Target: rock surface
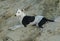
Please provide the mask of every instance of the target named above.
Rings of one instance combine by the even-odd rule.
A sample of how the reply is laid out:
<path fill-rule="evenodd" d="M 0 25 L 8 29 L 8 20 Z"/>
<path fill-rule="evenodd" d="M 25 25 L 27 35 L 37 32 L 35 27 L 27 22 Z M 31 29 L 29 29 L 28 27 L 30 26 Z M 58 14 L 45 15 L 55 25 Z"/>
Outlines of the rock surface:
<path fill-rule="evenodd" d="M 59 15 L 60 17 L 60 0 L 0 0 L 0 41 L 59 41 L 60 39 L 59 40 L 60 36 L 60 20 L 59 22 L 60 18 Z M 20 23 L 18 18 L 14 16 L 17 10 L 17 8 L 24 9 L 26 10 L 24 12 L 28 15 L 42 15 L 49 19 L 55 19 L 55 17 L 58 22 L 48 23 L 44 25 L 44 29 L 42 30 L 39 28 L 31 26 L 25 27 L 27 28 L 22 27 L 13 31 L 7 29 L 10 27 L 12 27 L 16 25 L 19 25 Z M 58 19 L 58 17 L 59 17 L 59 18 Z"/>

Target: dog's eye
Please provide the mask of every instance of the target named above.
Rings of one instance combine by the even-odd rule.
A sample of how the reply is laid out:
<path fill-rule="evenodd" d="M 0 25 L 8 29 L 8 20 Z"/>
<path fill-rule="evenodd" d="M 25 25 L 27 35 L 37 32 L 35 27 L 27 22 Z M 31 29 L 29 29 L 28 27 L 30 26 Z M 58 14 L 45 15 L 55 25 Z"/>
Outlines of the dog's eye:
<path fill-rule="evenodd" d="M 18 13 L 20 13 L 19 11 Z"/>

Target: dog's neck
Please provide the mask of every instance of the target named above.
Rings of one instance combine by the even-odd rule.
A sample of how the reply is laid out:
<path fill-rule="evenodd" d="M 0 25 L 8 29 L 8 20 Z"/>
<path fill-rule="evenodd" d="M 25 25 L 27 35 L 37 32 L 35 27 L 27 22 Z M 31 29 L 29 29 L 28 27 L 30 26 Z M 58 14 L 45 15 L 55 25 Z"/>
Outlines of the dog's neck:
<path fill-rule="evenodd" d="M 19 19 L 21 23 L 23 19 L 23 18 L 27 15 L 23 13 L 20 17 L 19 15 Z"/>
<path fill-rule="evenodd" d="M 27 15 L 25 13 L 21 13 L 23 14 L 20 16 L 22 18 Z"/>

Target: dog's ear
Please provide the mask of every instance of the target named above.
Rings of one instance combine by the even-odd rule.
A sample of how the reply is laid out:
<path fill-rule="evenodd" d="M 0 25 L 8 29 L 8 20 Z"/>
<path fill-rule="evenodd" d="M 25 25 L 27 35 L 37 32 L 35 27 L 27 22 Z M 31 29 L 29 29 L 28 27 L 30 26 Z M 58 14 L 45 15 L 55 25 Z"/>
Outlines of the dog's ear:
<path fill-rule="evenodd" d="M 18 8 L 17 11 L 21 11 L 22 10 Z"/>
<path fill-rule="evenodd" d="M 24 9 L 21 9 L 21 11 L 24 11 Z"/>
<path fill-rule="evenodd" d="M 20 10 L 18 7 L 17 11 Z"/>

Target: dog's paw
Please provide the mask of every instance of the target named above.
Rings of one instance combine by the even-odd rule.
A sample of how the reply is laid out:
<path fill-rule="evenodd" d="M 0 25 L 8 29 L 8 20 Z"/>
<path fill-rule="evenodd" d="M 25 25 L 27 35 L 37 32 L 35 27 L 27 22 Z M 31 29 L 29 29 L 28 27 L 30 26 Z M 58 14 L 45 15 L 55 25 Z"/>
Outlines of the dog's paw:
<path fill-rule="evenodd" d="M 15 28 L 13 27 L 9 27 L 8 30 L 15 30 Z"/>

